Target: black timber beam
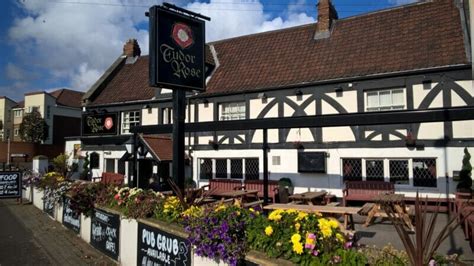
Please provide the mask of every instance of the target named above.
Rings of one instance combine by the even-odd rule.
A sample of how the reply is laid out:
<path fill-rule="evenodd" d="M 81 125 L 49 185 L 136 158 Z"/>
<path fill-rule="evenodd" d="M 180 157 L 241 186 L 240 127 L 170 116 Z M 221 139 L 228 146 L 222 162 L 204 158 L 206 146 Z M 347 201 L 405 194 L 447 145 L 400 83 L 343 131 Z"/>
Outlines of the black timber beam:
<path fill-rule="evenodd" d="M 221 121 L 190 123 L 185 124 L 185 132 L 191 132 L 229 131 L 240 130 L 271 129 L 284 128 L 326 127 L 347 126 L 387 125 L 392 124 L 422 123 L 431 122 L 456 121 L 465 120 L 474 120 L 474 106 L 468 106 L 466 107 L 442 108 L 419 110 L 408 110 L 385 112 L 372 112 L 341 114 L 291 117 L 270 118 L 243 120 Z M 149 126 L 137 126 L 132 128 L 132 132 L 147 134 L 166 134 L 172 132 L 172 125 L 153 125 Z"/>

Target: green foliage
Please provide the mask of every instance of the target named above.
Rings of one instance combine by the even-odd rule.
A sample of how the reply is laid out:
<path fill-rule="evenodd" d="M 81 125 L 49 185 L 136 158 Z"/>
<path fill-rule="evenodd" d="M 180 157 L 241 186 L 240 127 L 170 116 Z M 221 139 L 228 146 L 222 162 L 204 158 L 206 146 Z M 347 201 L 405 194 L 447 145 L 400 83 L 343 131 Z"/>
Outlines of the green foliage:
<path fill-rule="evenodd" d="M 99 201 L 107 191 L 107 185 L 98 182 L 94 183 L 85 183 L 77 182 L 79 183 L 74 183 L 69 192 L 69 196 L 71 199 L 71 209 L 77 214 L 81 213 L 88 217 L 92 216 L 94 209 L 96 202 L 97 204 L 104 203 Z"/>
<path fill-rule="evenodd" d="M 83 169 L 80 176 L 82 180 L 86 180 L 88 179 L 89 171 L 90 170 L 89 167 L 90 163 L 88 154 L 87 153 L 84 159 L 82 167 Z"/>
<path fill-rule="evenodd" d="M 25 115 L 21 124 L 20 125 L 19 132 L 21 139 L 27 142 L 38 143 L 47 139 L 48 137 L 48 133 L 49 127 L 44 119 L 42 118 L 40 113 L 36 111 L 31 112 Z"/>
<path fill-rule="evenodd" d="M 284 178 L 280 178 L 278 182 L 280 187 L 293 187 L 293 185 L 291 179 L 287 177 L 282 177 Z"/>
<path fill-rule="evenodd" d="M 472 170 L 472 165 L 470 164 L 470 160 L 471 156 L 467 148 L 465 148 L 464 151 L 464 156 L 462 162 L 462 168 L 459 174 L 459 182 L 457 186 L 457 190 L 459 191 L 466 192 L 471 192 L 472 180 L 471 174 Z"/>
<path fill-rule="evenodd" d="M 116 188 L 113 192 L 113 200 L 108 202 L 108 205 L 113 208 L 120 210 L 127 218 L 150 218 L 154 213 L 157 207 L 162 200 L 163 202 L 163 196 L 161 193 L 157 193 L 151 190 L 145 190 L 138 188 L 132 188 L 124 187 L 122 188 Z"/>
<path fill-rule="evenodd" d="M 60 154 L 52 160 L 52 163 L 55 171 L 62 174 L 64 176 L 66 176 L 68 172 L 69 168 L 68 163 L 69 155 L 61 153 L 62 154 Z"/>

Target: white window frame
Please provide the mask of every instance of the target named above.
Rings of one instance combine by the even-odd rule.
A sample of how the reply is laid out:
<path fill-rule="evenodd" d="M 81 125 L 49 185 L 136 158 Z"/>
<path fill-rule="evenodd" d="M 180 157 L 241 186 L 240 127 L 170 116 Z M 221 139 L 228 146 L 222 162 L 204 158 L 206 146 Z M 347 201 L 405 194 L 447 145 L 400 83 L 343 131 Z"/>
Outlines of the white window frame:
<path fill-rule="evenodd" d="M 372 90 L 368 90 L 364 92 L 365 112 L 385 111 L 402 110 L 406 109 L 407 102 L 406 95 L 406 89 L 404 88 L 392 88 L 390 89 Z M 380 94 L 387 91 L 390 92 L 391 101 L 391 105 L 380 105 Z M 396 91 L 401 91 L 403 95 L 403 105 L 397 105 L 393 103 L 393 93 Z M 378 98 L 378 102 L 377 106 L 369 106 L 369 99 L 368 99 L 370 94 L 377 94 Z"/>
<path fill-rule="evenodd" d="M 15 137 L 19 136 L 19 130 L 20 129 L 16 128 L 14 130 L 14 135 Z"/>
<path fill-rule="evenodd" d="M 19 109 L 21 110 L 14 110 L 14 117 L 19 118 L 23 116 L 23 110 Z"/>
<path fill-rule="evenodd" d="M 173 112 L 172 107 L 167 107 L 162 109 L 162 124 L 172 124 L 173 122 Z"/>
<path fill-rule="evenodd" d="M 238 102 L 232 102 L 220 103 L 219 106 L 219 119 L 220 121 L 231 120 L 241 120 L 246 119 L 246 102 L 244 101 Z"/>
<path fill-rule="evenodd" d="M 138 110 L 133 110 L 135 111 L 130 111 L 122 112 L 121 117 L 121 134 L 131 134 L 130 129 L 132 124 L 133 125 L 140 125 L 141 121 L 141 112 Z M 133 116 L 130 115 L 133 114 Z"/>

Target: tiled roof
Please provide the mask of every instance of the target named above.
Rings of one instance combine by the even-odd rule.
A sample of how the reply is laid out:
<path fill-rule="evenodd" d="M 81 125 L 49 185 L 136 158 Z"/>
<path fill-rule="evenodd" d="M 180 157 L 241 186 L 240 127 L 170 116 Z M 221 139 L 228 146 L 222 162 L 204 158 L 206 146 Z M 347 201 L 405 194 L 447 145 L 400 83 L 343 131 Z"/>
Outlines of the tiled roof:
<path fill-rule="evenodd" d="M 343 78 L 349 78 L 446 66 L 469 64 L 466 54 L 460 14 L 454 0 L 437 0 L 430 2 L 424 2 L 339 20 L 336 21 L 330 37 L 326 39 L 314 40 L 316 23 L 292 28 L 234 38 L 211 43 L 215 48 L 220 66 L 216 69 L 207 85 L 206 94 L 235 93 L 282 87 Z M 108 84 L 104 84 L 102 91 L 95 99 L 91 99 L 91 105 L 151 99 L 154 95 L 154 89 L 148 86 L 148 56 L 143 56 L 134 64 L 124 65 Z"/>
<path fill-rule="evenodd" d="M 82 92 L 66 89 L 59 89 L 61 90 L 57 90 L 50 93 L 49 94 L 56 98 L 56 103 L 64 106 L 80 108 L 81 106 L 82 96 L 85 94 Z"/>
<path fill-rule="evenodd" d="M 172 140 L 168 137 L 164 136 L 150 135 L 145 135 L 141 137 L 144 141 L 152 151 L 158 158 L 161 161 L 171 161 L 172 159 L 173 152 L 172 145 Z"/>
<path fill-rule="evenodd" d="M 12 108 L 24 108 L 25 101 L 24 100 L 22 101 L 17 102 L 17 104 Z"/>

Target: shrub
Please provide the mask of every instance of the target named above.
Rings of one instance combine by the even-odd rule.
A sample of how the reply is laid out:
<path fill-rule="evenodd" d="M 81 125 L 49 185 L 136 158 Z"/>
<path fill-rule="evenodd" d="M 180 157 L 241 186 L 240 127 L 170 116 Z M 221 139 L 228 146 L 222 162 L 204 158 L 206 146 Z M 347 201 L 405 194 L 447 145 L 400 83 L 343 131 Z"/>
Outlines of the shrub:
<path fill-rule="evenodd" d="M 107 187 L 105 184 L 99 183 L 90 183 L 78 182 L 74 183 L 70 190 L 69 195 L 71 199 L 71 209 L 77 214 L 83 213 L 87 217 L 91 216 L 94 212 L 95 203 L 98 196 L 102 194 Z"/>
<path fill-rule="evenodd" d="M 464 156 L 462 162 L 462 168 L 459 174 L 459 182 L 457 186 L 457 190 L 461 192 L 471 192 L 472 180 L 471 174 L 472 168 L 470 161 L 471 156 L 466 147 L 464 150 Z"/>
<path fill-rule="evenodd" d="M 155 192 L 151 190 L 146 190 L 135 188 L 130 189 L 127 187 L 122 188 L 116 188 L 111 205 L 121 210 L 126 218 L 150 218 L 155 212 L 156 208 L 163 199 L 163 194 Z"/>

